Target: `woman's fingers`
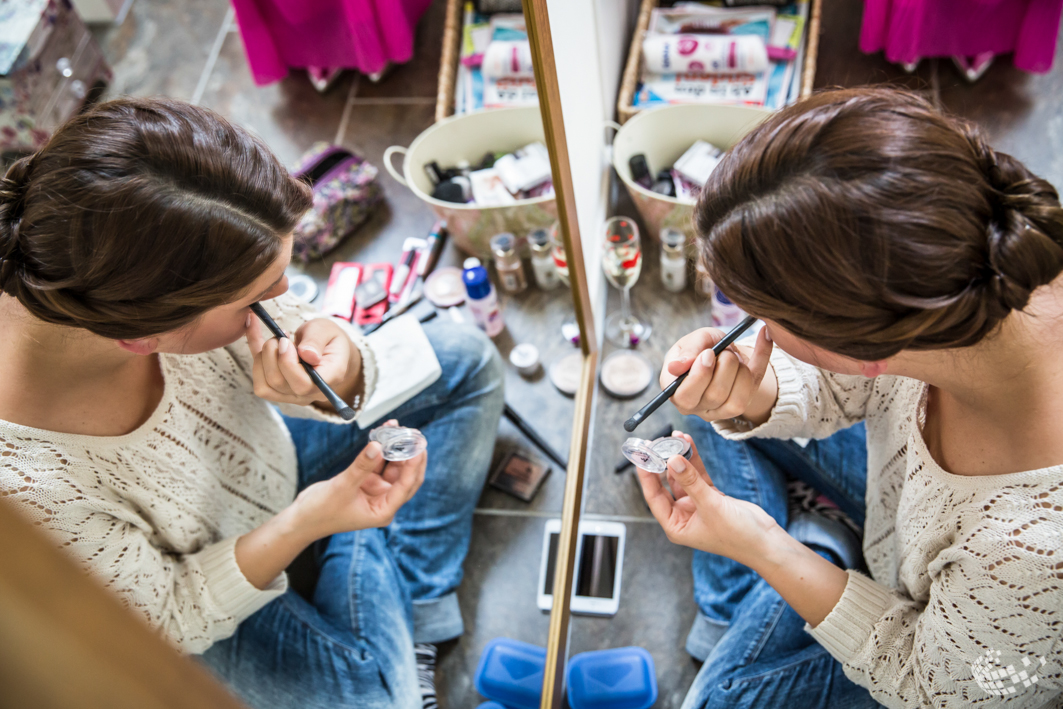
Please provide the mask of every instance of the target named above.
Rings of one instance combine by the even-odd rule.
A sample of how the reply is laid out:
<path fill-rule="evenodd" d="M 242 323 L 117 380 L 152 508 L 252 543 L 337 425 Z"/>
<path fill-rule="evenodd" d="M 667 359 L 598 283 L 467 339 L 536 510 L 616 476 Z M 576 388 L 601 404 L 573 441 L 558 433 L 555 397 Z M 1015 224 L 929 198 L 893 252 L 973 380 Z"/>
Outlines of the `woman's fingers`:
<path fill-rule="evenodd" d="M 717 358 L 712 378 L 701 399 L 697 406 L 697 411 L 704 412 L 712 411 L 720 407 L 731 396 L 731 392 L 734 387 L 736 377 L 741 367 L 739 357 L 729 349 L 722 352 Z"/>
<path fill-rule="evenodd" d="M 753 378 L 752 385 L 752 389 L 754 392 L 759 389 L 770 363 L 770 359 L 773 349 L 773 343 L 769 335 L 767 328 L 763 327 L 757 337 L 753 353 L 750 359 L 748 366 Z"/>
<path fill-rule="evenodd" d="M 661 483 L 660 475 L 636 468 L 637 473 L 642 491 L 651 512 L 660 524 L 667 529 L 666 524 L 671 516 L 674 500 Z"/>
<path fill-rule="evenodd" d="M 246 336 L 250 351 L 255 359 L 259 356 L 266 339 L 262 330 L 262 325 L 258 318 L 249 312 L 246 331 Z"/>
<path fill-rule="evenodd" d="M 692 463 L 681 456 L 674 456 L 668 462 L 668 466 L 682 486 L 688 496 L 695 504 L 698 509 L 703 512 L 712 506 L 720 493 L 707 482 L 707 474 L 703 475 Z"/>
<path fill-rule="evenodd" d="M 294 343 L 288 338 L 283 338 L 278 341 L 277 357 L 278 368 L 287 391 L 299 397 L 309 397 L 319 392 L 301 363 Z"/>
<path fill-rule="evenodd" d="M 709 349 L 702 352 L 695 358 L 684 381 L 680 385 L 673 397 L 672 401 L 682 414 L 696 413 L 714 376 L 716 361 L 715 354 Z"/>
<path fill-rule="evenodd" d="M 385 497 L 385 505 L 392 515 L 415 494 L 423 481 L 426 464 L 426 455 L 422 453 L 417 457 L 404 462 L 399 467 L 399 477 L 391 486 Z"/>

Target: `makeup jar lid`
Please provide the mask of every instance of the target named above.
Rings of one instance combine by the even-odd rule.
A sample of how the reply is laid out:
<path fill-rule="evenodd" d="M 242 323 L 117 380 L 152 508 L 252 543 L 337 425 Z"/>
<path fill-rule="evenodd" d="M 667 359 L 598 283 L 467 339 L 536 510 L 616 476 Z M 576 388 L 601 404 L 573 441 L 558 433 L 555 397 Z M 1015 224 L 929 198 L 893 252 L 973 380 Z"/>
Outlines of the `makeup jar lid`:
<path fill-rule="evenodd" d="M 423 434 L 417 429 L 395 426 L 381 426 L 372 430 L 369 435 L 369 440 L 379 442 L 382 448 L 384 459 L 390 461 L 402 461 L 411 459 L 427 449 L 427 441 Z"/>
<path fill-rule="evenodd" d="M 509 355 L 509 360 L 517 369 L 520 374 L 524 376 L 530 376 L 539 371 L 540 367 L 539 350 L 533 344 L 527 343 L 522 343 L 515 346 L 511 351 Z"/>
<path fill-rule="evenodd" d="M 603 387 L 609 394 L 617 398 L 630 398 L 636 396 L 645 390 L 652 381 L 654 369 L 649 360 L 644 356 L 637 352 L 629 350 L 619 350 L 606 357 L 603 363 L 600 376 L 600 380 Z"/>
<path fill-rule="evenodd" d="M 582 353 L 577 351 L 569 354 L 553 362 L 549 369 L 549 375 L 552 382 L 562 393 L 571 396 L 575 395 L 580 382 L 582 367 Z"/>
<path fill-rule="evenodd" d="M 315 280 L 310 276 L 303 274 L 294 274 L 288 276 L 288 292 L 299 300 L 308 303 L 314 302 L 319 292 L 319 288 Z"/>
<path fill-rule="evenodd" d="M 463 270 L 452 267 L 443 267 L 435 270 L 427 278 L 424 284 L 424 295 L 430 302 L 438 307 L 445 308 L 455 306 L 465 302 L 465 288 L 462 278 Z"/>
<path fill-rule="evenodd" d="M 634 437 L 628 438 L 622 445 L 622 454 L 637 467 L 649 472 L 661 474 L 667 471 L 667 460 L 676 455 L 686 455 L 690 450 L 689 444 L 684 438 L 668 436 L 651 441 Z"/>

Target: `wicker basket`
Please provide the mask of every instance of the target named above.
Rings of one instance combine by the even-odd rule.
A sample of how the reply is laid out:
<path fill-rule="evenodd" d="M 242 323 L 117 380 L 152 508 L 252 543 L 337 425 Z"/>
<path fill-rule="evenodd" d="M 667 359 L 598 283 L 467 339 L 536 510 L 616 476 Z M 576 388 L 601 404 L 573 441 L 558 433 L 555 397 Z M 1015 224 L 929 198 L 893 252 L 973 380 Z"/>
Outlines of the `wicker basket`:
<path fill-rule="evenodd" d="M 657 0 L 642 0 L 637 22 L 630 46 L 628 57 L 619 92 L 617 109 L 618 119 L 621 125 L 641 110 L 632 104 L 641 72 L 642 44 L 651 19 L 651 11 L 658 6 Z M 807 29 L 807 42 L 801 80 L 800 98 L 805 98 L 811 94 L 816 70 L 822 6 L 822 0 L 811 0 L 811 4 Z"/>

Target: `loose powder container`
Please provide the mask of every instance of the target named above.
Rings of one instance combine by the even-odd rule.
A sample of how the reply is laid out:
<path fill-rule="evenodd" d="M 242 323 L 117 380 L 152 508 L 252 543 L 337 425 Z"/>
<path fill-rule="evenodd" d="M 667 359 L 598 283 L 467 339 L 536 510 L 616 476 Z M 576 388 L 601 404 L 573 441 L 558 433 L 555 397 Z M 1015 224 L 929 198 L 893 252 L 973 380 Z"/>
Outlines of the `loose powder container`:
<path fill-rule="evenodd" d="M 650 384 L 653 378 L 654 368 L 646 357 L 636 352 L 628 350 L 620 350 L 606 357 L 603 363 L 600 376 L 601 385 L 611 396 L 624 399 L 636 396 L 645 390 Z"/>
<path fill-rule="evenodd" d="M 538 350 L 533 344 L 527 343 L 523 343 L 514 347 L 509 354 L 509 360 L 522 376 L 527 377 L 533 376 L 540 371 L 541 367 Z"/>

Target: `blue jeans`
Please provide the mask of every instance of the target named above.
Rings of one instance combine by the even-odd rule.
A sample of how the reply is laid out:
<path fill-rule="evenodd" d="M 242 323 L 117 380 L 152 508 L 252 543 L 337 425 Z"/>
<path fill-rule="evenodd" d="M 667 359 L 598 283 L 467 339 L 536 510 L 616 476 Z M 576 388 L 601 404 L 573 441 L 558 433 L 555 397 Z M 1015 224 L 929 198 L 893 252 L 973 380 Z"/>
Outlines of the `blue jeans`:
<path fill-rule="evenodd" d="M 250 707 L 276 709 L 298 708 L 420 709 L 414 642 L 440 642 L 462 635 L 463 626 L 456 595 L 471 534 L 473 511 L 487 475 L 503 405 L 503 368 L 495 346 L 477 329 L 437 319 L 423 326 L 443 369 L 441 379 L 386 417 L 421 430 L 427 439 L 429 456 L 424 482 L 414 497 L 401 508 L 389 527 L 337 534 L 319 543 L 317 584 L 310 602 L 291 589 L 240 624 L 233 636 L 212 646 L 201 658 Z M 368 429 L 285 417 L 299 456 L 299 489 L 343 471 L 368 442 Z"/>
<path fill-rule="evenodd" d="M 686 697 L 682 709 L 708 709 L 718 707 L 786 707 L 790 709 L 854 708 L 879 707 L 867 690 L 846 678 L 841 665 L 803 629 L 805 622 L 754 570 L 723 556 L 697 551 L 693 554 L 694 595 L 700 611 L 687 641 L 687 651 L 704 663 Z M 786 473 L 825 493 L 861 527 L 865 518 L 866 460 L 865 426 L 861 423 L 823 440 L 813 440 L 804 448 L 792 441 L 759 438 L 743 442 L 725 440 L 704 420 L 690 415 L 684 421 L 716 486 L 729 495 L 758 504 L 797 539 L 840 567 L 865 569 L 860 542 L 844 524 L 806 513 L 788 519 Z"/>

